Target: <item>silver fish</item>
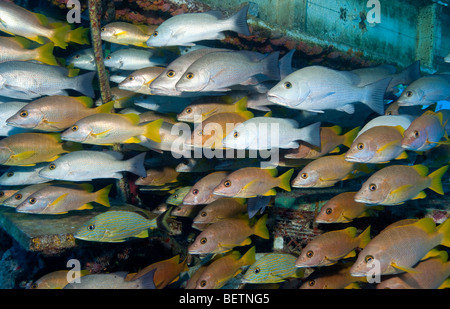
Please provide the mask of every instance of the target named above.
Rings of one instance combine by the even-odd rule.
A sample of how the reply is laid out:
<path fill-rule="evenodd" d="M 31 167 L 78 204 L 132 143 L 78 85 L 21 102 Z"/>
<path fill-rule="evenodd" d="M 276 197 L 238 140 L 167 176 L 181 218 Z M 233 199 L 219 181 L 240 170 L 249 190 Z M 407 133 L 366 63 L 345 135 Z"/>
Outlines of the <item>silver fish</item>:
<path fill-rule="evenodd" d="M 450 99 L 450 71 L 445 73 L 428 75 L 420 78 L 409 85 L 403 92 L 397 101 L 399 106 L 428 105 L 430 105 L 438 101 Z"/>
<path fill-rule="evenodd" d="M 167 65 L 165 58 L 157 55 L 156 52 L 148 49 L 128 48 L 124 48 L 116 51 L 112 53 L 105 58 L 104 63 L 106 67 L 118 69 L 123 70 L 138 70 L 146 67 L 159 66 L 163 66 Z"/>
<path fill-rule="evenodd" d="M 45 178 L 39 176 L 39 172 L 43 167 L 47 165 L 47 163 L 42 163 L 34 166 L 12 166 L 7 169 L 0 177 L 0 185 L 11 186 L 30 185 L 34 184 L 45 183 L 52 180 Z"/>
<path fill-rule="evenodd" d="M 72 65 L 76 68 L 78 68 L 91 71 L 95 71 L 96 69 L 95 57 L 94 52 L 92 48 L 87 48 L 89 49 L 85 49 L 77 51 L 67 58 L 67 64 Z"/>

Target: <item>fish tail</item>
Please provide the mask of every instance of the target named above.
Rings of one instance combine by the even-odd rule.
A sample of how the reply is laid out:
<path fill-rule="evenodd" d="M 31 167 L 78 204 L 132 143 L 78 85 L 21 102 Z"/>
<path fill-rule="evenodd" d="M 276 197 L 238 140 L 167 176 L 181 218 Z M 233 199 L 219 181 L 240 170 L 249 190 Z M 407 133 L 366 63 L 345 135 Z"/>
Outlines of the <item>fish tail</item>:
<path fill-rule="evenodd" d="M 161 141 L 161 137 L 159 132 L 162 125 L 164 121 L 162 120 L 164 119 L 159 119 L 154 121 L 153 121 L 145 125 L 145 130 L 143 135 L 147 138 L 156 142 L 160 143 Z"/>
<path fill-rule="evenodd" d="M 321 145 L 321 139 L 320 135 L 321 129 L 320 131 L 321 122 L 317 122 L 308 126 L 297 130 L 299 134 L 299 139 L 308 143 L 314 146 L 320 147 Z"/>
<path fill-rule="evenodd" d="M 73 30 L 72 30 L 68 33 L 68 37 L 67 41 L 70 42 L 76 43 L 82 45 L 88 45 L 90 42 L 88 37 L 89 29 L 90 28 L 79 27 Z"/>
<path fill-rule="evenodd" d="M 55 29 L 54 30 L 53 35 L 50 37 L 49 38 L 54 44 L 54 45 L 63 49 L 66 49 L 68 45 L 66 41 L 66 37 L 68 32 L 71 31 L 71 27 L 68 24 Z"/>
<path fill-rule="evenodd" d="M 58 64 L 54 55 L 53 54 L 54 44 L 50 42 L 40 47 L 36 48 L 36 52 L 38 53 L 36 60 L 49 65 L 58 65 Z"/>
<path fill-rule="evenodd" d="M 437 232 L 443 236 L 443 238 L 441 242 L 441 245 L 448 247 L 450 247 L 450 220 L 447 218 L 443 223 L 438 226 L 437 231 Z"/>
<path fill-rule="evenodd" d="M 279 183 L 278 187 L 284 190 L 289 192 L 291 191 L 290 182 L 294 169 L 292 168 L 277 178 L 280 180 L 280 185 Z"/>
<path fill-rule="evenodd" d="M 112 112 L 114 109 L 114 105 L 115 101 L 110 101 L 110 102 L 103 104 L 97 107 L 96 108 L 96 112 L 99 113 L 112 113 Z"/>
<path fill-rule="evenodd" d="M 231 30 L 246 36 L 250 36 L 251 35 L 249 27 L 247 21 L 247 16 L 249 5 L 246 5 L 241 9 L 234 15 L 230 17 L 228 21 L 231 23 Z"/>
<path fill-rule="evenodd" d="M 95 202 L 107 207 L 110 207 L 109 196 L 112 186 L 112 184 L 111 184 L 96 192 L 96 198 Z"/>
<path fill-rule="evenodd" d="M 448 171 L 449 166 L 447 165 L 440 168 L 432 173 L 427 177 L 431 177 L 431 184 L 428 188 L 439 194 L 444 195 L 444 193 L 442 183 L 442 179 L 443 175 Z"/>
<path fill-rule="evenodd" d="M 360 127 L 357 127 L 344 134 L 344 141 L 342 144 L 347 147 L 350 148 L 350 147 L 357 135 L 360 129 Z"/>
<path fill-rule="evenodd" d="M 361 102 L 365 104 L 372 110 L 381 115 L 385 114 L 384 113 L 384 97 L 388 86 L 392 78 L 389 77 L 364 86 L 363 88 L 366 92 L 366 98 Z"/>
<path fill-rule="evenodd" d="M 371 227 L 369 226 L 358 236 L 359 242 L 359 248 L 363 249 L 370 241 L 371 240 L 370 233 Z"/>
<path fill-rule="evenodd" d="M 292 66 L 292 62 L 293 56 L 296 50 L 297 49 L 293 49 L 287 53 L 279 60 L 280 78 L 282 79 L 284 78 L 293 72 L 294 70 Z"/>
<path fill-rule="evenodd" d="M 404 69 L 401 74 L 402 76 L 402 81 L 404 84 L 408 84 L 415 80 L 419 79 L 421 77 L 420 68 L 420 60 L 418 60 L 416 61 Z"/>
<path fill-rule="evenodd" d="M 80 143 L 69 141 L 65 142 L 63 142 L 62 145 L 63 150 L 67 152 L 71 152 L 83 150 L 83 145 Z"/>
<path fill-rule="evenodd" d="M 144 164 L 146 154 L 145 152 L 143 153 L 135 156 L 127 161 L 129 167 L 128 167 L 127 171 L 142 177 L 146 177 L 147 174 L 146 171 Z"/>
<path fill-rule="evenodd" d="M 240 259 L 242 263 L 240 264 L 243 266 L 248 265 L 252 265 L 256 260 L 255 256 L 256 252 L 255 246 L 254 246 L 250 248 Z"/>
<path fill-rule="evenodd" d="M 264 239 L 268 239 L 270 238 L 269 231 L 266 225 L 268 215 L 266 214 L 260 218 L 256 223 L 254 227 L 254 234 Z"/>
<path fill-rule="evenodd" d="M 279 80 L 280 78 L 280 72 L 278 59 L 279 55 L 278 51 L 271 54 L 260 61 L 260 62 L 262 66 L 262 73 L 270 79 L 273 80 Z"/>
<path fill-rule="evenodd" d="M 74 86 L 74 90 L 75 90 L 89 97 L 93 98 L 96 96 L 95 95 L 92 83 L 96 72 L 89 72 L 82 75 L 74 77 L 75 81 Z"/>
<path fill-rule="evenodd" d="M 243 112 L 247 111 L 247 103 L 248 99 L 247 96 L 245 96 L 235 103 L 234 105 L 236 109 L 235 111 L 238 112 Z"/>

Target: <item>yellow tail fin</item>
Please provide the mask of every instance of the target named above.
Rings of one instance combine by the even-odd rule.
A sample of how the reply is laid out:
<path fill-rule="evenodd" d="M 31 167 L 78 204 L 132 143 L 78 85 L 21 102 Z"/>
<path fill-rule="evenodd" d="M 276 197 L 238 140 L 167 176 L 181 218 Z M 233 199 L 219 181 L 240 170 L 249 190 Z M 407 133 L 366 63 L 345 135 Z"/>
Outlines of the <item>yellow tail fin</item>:
<path fill-rule="evenodd" d="M 145 131 L 143 135 L 149 139 L 159 143 L 161 142 L 161 137 L 159 131 L 164 121 L 162 120 L 164 119 L 159 119 L 154 121 L 153 121 L 145 125 Z"/>
<path fill-rule="evenodd" d="M 254 234 L 264 239 L 268 239 L 270 238 L 269 231 L 266 225 L 268 215 L 266 214 L 258 220 L 255 225 L 253 229 L 254 229 Z"/>
<path fill-rule="evenodd" d="M 343 143 L 342 144 L 349 148 L 351 148 L 350 147 L 357 135 L 360 130 L 360 127 L 356 127 L 345 134 L 344 135 L 345 138 Z"/>
<path fill-rule="evenodd" d="M 450 247 L 450 220 L 447 218 L 444 222 L 437 227 L 437 229 L 438 233 L 443 235 L 443 239 L 441 242 L 442 245 L 448 247 Z"/>
<path fill-rule="evenodd" d="M 359 246 L 361 249 L 365 247 L 370 241 L 371 239 L 370 235 L 370 231 L 371 227 L 369 226 L 358 236 L 359 242 Z"/>
<path fill-rule="evenodd" d="M 71 31 L 71 27 L 68 24 L 61 27 L 54 29 L 53 35 L 50 37 L 49 38 L 54 44 L 57 47 L 59 47 L 63 49 L 66 49 L 68 45 L 66 42 L 66 37 L 68 32 Z"/>
<path fill-rule="evenodd" d="M 428 177 L 430 177 L 432 181 L 431 180 L 431 184 L 429 188 L 439 194 L 444 195 L 444 193 L 442 185 L 442 180 L 441 180 L 443 176 L 446 172 L 447 171 L 449 166 L 448 165 L 443 167 L 442 167 L 430 174 Z"/>
<path fill-rule="evenodd" d="M 97 197 L 95 201 L 96 202 L 104 206 L 109 207 L 110 207 L 109 196 L 110 191 L 112 187 L 112 183 L 104 188 L 96 192 Z"/>
<path fill-rule="evenodd" d="M 68 41 L 66 42 L 71 42 L 76 43 L 82 45 L 87 45 L 90 43 L 88 35 L 89 31 L 89 28 L 79 27 L 69 32 L 68 32 L 66 40 Z"/>
<path fill-rule="evenodd" d="M 234 104 L 236 109 L 234 110 L 237 112 L 242 112 L 247 110 L 247 104 L 248 98 L 246 97 L 244 97 L 242 98 Z"/>
<path fill-rule="evenodd" d="M 290 169 L 290 170 L 278 177 L 280 181 L 280 185 L 279 183 L 278 187 L 284 190 L 289 192 L 291 191 L 290 182 L 294 169 Z"/>
<path fill-rule="evenodd" d="M 241 264 L 242 266 L 251 265 L 256 261 L 256 260 L 255 256 L 256 252 L 255 246 L 253 246 L 240 258 Z"/>
<path fill-rule="evenodd" d="M 37 55 L 35 60 L 36 60 L 49 65 L 58 65 L 56 59 L 53 54 L 54 44 L 50 42 L 40 47 L 36 48 Z"/>
<path fill-rule="evenodd" d="M 96 112 L 99 113 L 113 113 L 114 111 L 114 101 L 110 101 L 110 102 L 103 104 L 97 107 L 96 108 Z"/>

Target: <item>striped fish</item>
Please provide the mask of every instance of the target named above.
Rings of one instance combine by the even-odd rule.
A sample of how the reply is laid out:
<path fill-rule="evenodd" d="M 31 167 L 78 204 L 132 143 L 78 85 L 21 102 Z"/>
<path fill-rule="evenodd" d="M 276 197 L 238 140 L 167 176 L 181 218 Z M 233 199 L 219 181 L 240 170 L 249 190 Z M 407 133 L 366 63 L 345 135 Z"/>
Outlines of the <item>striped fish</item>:
<path fill-rule="evenodd" d="M 74 237 L 80 239 L 88 241 L 105 242 L 122 242 L 132 237 L 145 238 L 149 236 L 148 230 L 157 228 L 157 218 L 150 220 L 146 218 L 142 215 L 132 211 L 107 211 L 96 216 L 85 223 L 75 232 Z"/>
<path fill-rule="evenodd" d="M 301 278 L 304 274 L 304 270 L 295 266 L 296 256 L 285 253 L 267 253 L 250 266 L 244 275 L 242 282 L 245 283 L 277 283 L 282 282 L 290 278 Z"/>

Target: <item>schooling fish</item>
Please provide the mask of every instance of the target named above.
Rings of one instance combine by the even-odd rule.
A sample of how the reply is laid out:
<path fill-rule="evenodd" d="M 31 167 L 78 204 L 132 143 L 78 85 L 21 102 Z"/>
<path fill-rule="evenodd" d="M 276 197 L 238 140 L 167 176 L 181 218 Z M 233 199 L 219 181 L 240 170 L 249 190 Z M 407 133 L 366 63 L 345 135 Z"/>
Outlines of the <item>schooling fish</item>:
<path fill-rule="evenodd" d="M 311 274 L 300 287 L 300 289 L 350 289 L 359 288 L 359 283 L 367 283 L 367 277 L 355 277 L 350 274 L 352 263 L 343 263 L 319 269 Z"/>
<path fill-rule="evenodd" d="M 41 163 L 34 166 L 12 166 L 5 171 L 0 177 L 0 185 L 11 186 L 29 185 L 48 182 L 51 180 L 39 176 L 39 171 L 45 166 L 47 166 L 47 163 Z"/>
<path fill-rule="evenodd" d="M 125 280 L 132 274 L 125 272 L 114 272 L 116 273 L 98 274 L 90 274 L 80 277 L 80 283 L 72 282 L 66 285 L 63 289 L 119 289 L 117 290 L 126 289 L 155 289 L 155 286 L 153 282 L 153 272 L 148 273 L 147 275 L 138 279 L 134 281 L 129 281 Z"/>
<path fill-rule="evenodd" d="M 8 102 L 0 103 L 0 136 L 9 136 L 14 134 L 19 133 L 29 132 L 31 130 L 22 129 L 8 125 L 6 124 L 6 120 L 10 117 L 14 115 L 20 109 L 28 104 L 27 102 L 11 101 L 13 102 Z"/>
<path fill-rule="evenodd" d="M 445 73 L 437 74 L 438 73 L 424 76 L 411 83 L 403 92 L 397 101 L 399 106 L 428 105 L 430 105 L 438 101 L 450 99 L 450 73 Z"/>
<path fill-rule="evenodd" d="M 68 69 L 58 66 L 21 61 L 10 61 L 8 62 L 0 63 L 0 95 L 20 99 L 31 100 L 43 96 L 61 94 L 63 90 L 74 90 L 89 97 L 95 97 L 92 83 L 96 72 L 89 72 L 78 76 L 70 77 Z"/>
<path fill-rule="evenodd" d="M 404 131 L 402 127 L 398 126 L 394 127 L 388 126 L 377 126 L 368 130 L 356 138 L 350 146 L 345 155 L 345 160 L 350 162 L 371 163 L 386 163 L 394 159 L 399 160 L 408 158 L 404 148 L 402 148 L 401 143 Z"/>
<path fill-rule="evenodd" d="M 328 266 L 337 263 L 339 260 L 356 256 L 355 248 L 364 248 L 370 240 L 370 227 L 366 228 L 361 234 L 357 235 L 357 229 L 354 227 L 349 227 L 345 229 L 329 231 L 319 235 L 313 239 L 303 248 L 301 253 L 295 262 L 295 267 L 309 267 Z"/>
<path fill-rule="evenodd" d="M 280 176 L 277 177 L 277 169 L 263 169 L 256 167 L 245 167 L 231 173 L 221 181 L 221 183 L 213 190 L 213 194 L 224 197 L 247 198 L 259 196 L 271 196 L 276 195 L 275 187 L 278 187 L 286 191 L 290 191 L 290 180 L 293 173 L 294 169 L 289 170 Z"/>
<path fill-rule="evenodd" d="M 193 220 L 193 224 L 207 224 L 214 223 L 226 218 L 236 217 L 243 214 L 247 211 L 247 206 L 244 199 L 230 198 L 219 198 L 202 208 L 202 209 Z"/>
<path fill-rule="evenodd" d="M 248 51 L 228 51 L 222 52 L 218 52 L 208 53 L 197 60 L 188 67 L 183 75 L 176 84 L 176 90 L 183 92 L 223 92 L 230 91 L 232 86 L 248 83 L 256 75 L 261 74 L 272 80 L 279 80 L 279 74 L 278 60 L 279 52 L 275 52 L 267 56 L 260 54 L 255 54 Z"/>
<path fill-rule="evenodd" d="M 50 26 L 47 17 L 41 14 L 34 13 L 13 3 L 5 1 L 0 1 L 0 31 L 2 31 L 12 35 L 17 35 L 25 37 L 40 44 L 46 44 L 45 38 L 46 38 L 53 42 L 55 46 L 65 49 L 68 45 L 66 42 L 66 35 L 71 29 L 70 25 L 64 23 L 60 26 L 56 28 Z"/>
<path fill-rule="evenodd" d="M 11 188 L 13 189 L 0 189 L 0 205 L 3 205 L 3 202 L 8 199 L 8 198 L 12 196 L 19 191 L 19 189 L 15 189 Z"/>
<path fill-rule="evenodd" d="M 159 129 L 163 123 L 162 119 L 145 124 L 139 124 L 139 115 L 135 114 L 110 114 L 100 113 L 88 116 L 78 121 L 71 127 L 61 133 L 62 140 L 99 145 L 112 145 L 116 143 L 139 143 L 143 141 L 138 138 L 142 136 L 160 143 Z"/>
<path fill-rule="evenodd" d="M 139 178 L 135 181 L 135 184 L 141 186 L 163 186 L 167 184 L 179 182 L 178 181 L 179 172 L 178 174 L 173 167 L 168 166 L 164 166 L 161 168 L 155 168 L 146 170 L 146 175 Z"/>
<path fill-rule="evenodd" d="M 394 165 L 388 166 L 372 174 L 363 184 L 361 188 L 355 196 L 355 201 L 363 203 L 381 205 L 398 205 L 412 199 L 422 199 L 426 197 L 425 189 L 428 188 L 442 195 L 444 194 L 441 179 L 447 170 L 449 166 L 443 166 L 429 175 L 427 166 L 417 164 L 413 166 L 403 165 Z"/>
<path fill-rule="evenodd" d="M 341 134 L 343 129 L 339 126 L 334 126 L 332 127 L 320 127 L 320 147 L 316 147 L 312 145 L 308 145 L 307 143 L 300 142 L 299 146 L 297 149 L 290 151 L 284 155 L 285 158 L 296 159 L 316 159 L 330 153 L 340 152 L 339 146 L 343 145 L 347 147 L 350 147 L 358 132 L 361 127 L 357 127 L 351 130 L 344 134 Z"/>
<path fill-rule="evenodd" d="M 240 218 L 227 218 L 219 221 L 208 226 L 197 236 L 195 240 L 188 248 L 188 253 L 193 254 L 223 253 L 229 251 L 238 246 L 242 246 L 249 245 L 251 242 L 250 236 L 255 235 L 264 239 L 269 239 L 269 232 L 266 225 L 267 218 L 267 214 L 258 219 L 258 221 L 252 226 L 249 219 L 244 217 Z"/>
<path fill-rule="evenodd" d="M 2 205 L 5 206 L 12 207 L 16 207 L 26 200 L 30 195 L 38 190 L 47 186 L 51 185 L 53 183 L 47 182 L 49 183 L 43 183 L 39 184 L 29 185 L 21 189 L 16 192 L 11 196 L 5 200 L 4 200 Z"/>
<path fill-rule="evenodd" d="M 437 146 L 441 143 L 443 138 L 448 139 L 446 131 L 446 126 L 450 118 L 450 114 L 443 110 L 438 112 L 427 111 L 423 114 L 412 121 L 411 125 L 404 131 L 404 136 L 401 142 L 401 147 L 407 150 L 416 151 L 427 151 Z"/>
<path fill-rule="evenodd" d="M 149 234 L 148 230 L 157 228 L 157 217 L 151 220 L 146 218 L 142 215 L 131 211 L 117 211 L 107 211 L 98 215 L 84 223 L 74 234 L 75 238 L 88 241 L 103 242 L 123 242 L 130 238 L 136 237 L 139 238 L 147 238 Z"/>
<path fill-rule="evenodd" d="M 89 48 L 81 50 L 75 52 L 70 56 L 67 59 L 67 63 L 68 65 L 72 65 L 76 68 L 78 68 L 91 71 L 95 71 L 96 69 L 95 57 L 94 52 L 92 48 Z"/>
<path fill-rule="evenodd" d="M 423 258 L 430 250 L 439 245 L 450 247 L 450 221 L 448 219 L 437 227 L 432 218 L 424 218 L 414 223 L 392 227 L 384 230 L 374 237 L 360 253 L 350 271 L 352 276 L 365 276 L 376 265 L 381 275 L 395 274 L 405 272 L 414 272 L 413 266 Z"/>
<path fill-rule="evenodd" d="M 347 223 L 352 221 L 356 218 L 368 216 L 376 207 L 368 206 L 364 203 L 360 203 L 355 201 L 354 199 L 357 192 L 343 192 L 333 197 L 324 204 L 321 209 L 315 220 L 316 223 Z"/>
<path fill-rule="evenodd" d="M 267 94 L 269 100 L 277 104 L 289 107 L 289 108 L 298 109 L 320 113 L 330 109 L 345 112 L 349 114 L 353 114 L 355 110 L 354 106 L 355 102 L 360 102 L 366 105 L 379 114 L 384 114 L 384 97 L 386 89 L 392 78 L 386 78 L 364 86 L 358 87 L 360 79 L 356 74 L 350 72 L 338 71 L 326 67 L 318 66 L 311 66 L 296 71 L 287 76 L 271 89 Z"/>
<path fill-rule="evenodd" d="M 31 194 L 28 199 L 16 207 L 16 212 L 39 214 L 61 214 L 76 210 L 93 209 L 91 202 L 95 202 L 107 207 L 110 207 L 109 198 L 109 193 L 113 184 L 111 184 L 100 190 L 93 192 L 93 186 L 89 184 L 72 186 L 68 185 L 55 185 L 47 186 Z"/>
<path fill-rule="evenodd" d="M 289 279 L 296 278 L 302 278 L 304 275 L 304 270 L 295 266 L 296 256 L 286 253 L 279 253 L 271 252 L 264 255 L 256 260 L 246 271 L 242 279 L 242 283 L 250 283 L 254 284 L 265 283 L 276 283 L 283 282 Z"/>
<path fill-rule="evenodd" d="M 315 146 L 320 146 L 320 121 L 306 127 L 298 128 L 298 124 L 295 120 L 282 118 L 268 117 L 254 117 L 236 126 L 223 140 L 222 145 L 226 148 L 255 150 L 278 149 L 285 149 L 298 148 L 300 140 Z"/>
<path fill-rule="evenodd" d="M 104 63 L 106 67 L 111 68 L 122 70 L 139 70 L 147 67 L 160 66 L 166 66 L 167 63 L 164 57 L 159 57 L 155 51 L 149 49 L 127 48 L 123 48 L 113 52 L 105 58 Z"/>
<path fill-rule="evenodd" d="M 29 289 L 62 289 L 69 283 L 76 279 L 71 277 L 70 270 L 58 270 L 49 273 L 41 277 L 37 280 L 30 284 Z M 79 274 L 81 276 L 85 276 L 91 273 L 87 270 L 81 270 Z"/>
<path fill-rule="evenodd" d="M 228 174 L 228 172 L 220 171 L 216 171 L 218 172 L 213 172 L 203 177 L 194 184 L 188 193 L 183 200 L 183 204 L 191 205 L 208 204 L 220 198 L 219 196 L 213 194 L 213 191 L 221 182 Z"/>
<path fill-rule="evenodd" d="M 172 46 L 193 46 L 195 42 L 202 40 L 222 40 L 225 38 L 224 31 L 233 31 L 244 35 L 249 36 L 250 32 L 247 23 L 247 12 L 250 5 L 246 5 L 234 15 L 227 19 L 222 19 L 222 13 L 218 11 L 212 11 L 200 13 L 186 13 L 173 16 L 168 19 L 158 26 L 151 36 L 147 41 L 147 45 L 151 47 Z"/>
<path fill-rule="evenodd" d="M 196 289 L 220 289 L 233 278 L 242 272 L 242 268 L 246 266 L 251 265 L 255 262 L 255 248 L 253 245 L 246 253 L 242 255 L 237 251 L 233 251 L 212 261 L 202 272 L 196 282 Z"/>
<path fill-rule="evenodd" d="M 143 25 L 145 24 L 137 25 L 132 23 L 122 22 L 112 22 L 107 24 L 101 28 L 101 40 L 122 45 L 131 45 L 141 47 L 148 47 L 146 43 L 149 38 L 154 32 L 158 25 Z"/>
<path fill-rule="evenodd" d="M 18 111 L 12 116 L 6 120 L 7 124 L 11 126 L 48 132 L 55 132 L 62 131 L 73 125 L 78 121 L 90 115 L 101 113 L 110 113 L 113 109 L 114 102 L 113 101 L 95 108 L 91 108 L 93 104 L 93 100 L 88 97 L 49 96 L 32 101 Z"/>
<path fill-rule="evenodd" d="M 120 179 L 124 177 L 121 172 L 126 171 L 141 176 L 145 176 L 146 174 L 144 163 L 146 153 L 139 154 L 134 157 L 127 160 L 123 160 L 123 154 L 119 152 L 105 151 L 82 150 L 66 154 L 55 160 L 39 171 L 39 176 L 51 179 L 70 181 L 89 181 L 95 179 L 104 179 L 111 178 Z"/>
<path fill-rule="evenodd" d="M 384 115 L 376 117 L 366 123 L 361 129 L 358 133 L 356 137 L 357 137 L 365 132 L 370 129 L 377 126 L 392 126 L 394 127 L 399 126 L 404 130 L 405 130 L 410 126 L 412 122 L 416 117 L 411 115 L 405 115 L 407 114 L 403 115 Z"/>
<path fill-rule="evenodd" d="M 62 154 L 81 149 L 80 145 L 75 143 L 68 143 L 62 142 L 59 133 L 19 133 L 5 138 L 0 141 L 0 164 L 7 165 L 23 166 L 26 165 L 34 165 L 38 163 L 53 161 Z"/>
<path fill-rule="evenodd" d="M 119 89 L 130 91 L 143 94 L 147 94 L 151 95 L 150 85 L 165 69 L 162 67 L 148 66 L 150 67 L 143 68 L 135 71 L 129 75 L 118 85 Z"/>
<path fill-rule="evenodd" d="M 54 45 L 53 43 L 49 43 L 35 48 L 31 48 L 31 42 L 24 38 L 20 37 L 0 37 L 0 62 L 13 61 L 27 61 L 34 60 L 50 65 L 56 65 L 58 64 L 53 53 Z"/>
<path fill-rule="evenodd" d="M 190 190 L 193 187 L 191 186 L 185 186 L 178 189 L 172 194 L 167 198 L 166 203 L 170 205 L 178 206 L 178 205 L 182 204 L 183 200 L 186 195 Z"/>

